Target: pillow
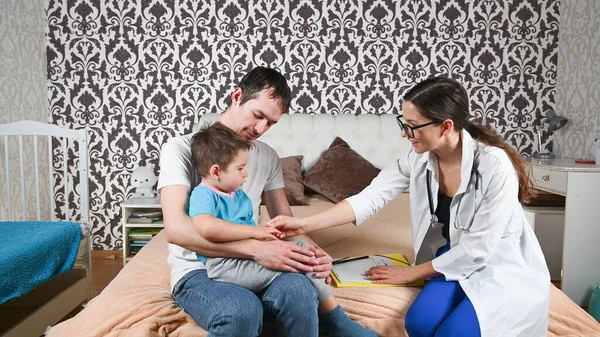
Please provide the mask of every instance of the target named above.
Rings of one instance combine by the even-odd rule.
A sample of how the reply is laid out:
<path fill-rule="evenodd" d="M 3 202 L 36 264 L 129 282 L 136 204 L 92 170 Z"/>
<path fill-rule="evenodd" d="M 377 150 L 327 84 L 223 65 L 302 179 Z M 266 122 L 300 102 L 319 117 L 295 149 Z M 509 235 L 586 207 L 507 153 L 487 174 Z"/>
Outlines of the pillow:
<path fill-rule="evenodd" d="M 285 187 L 284 190 L 286 197 L 290 206 L 307 205 L 304 195 L 304 186 L 301 182 L 302 177 L 301 166 L 301 162 L 304 157 L 300 155 L 298 156 L 294 156 L 281 158 L 281 162 Z"/>
<path fill-rule="evenodd" d="M 330 200 L 336 203 L 361 191 L 379 174 L 380 170 L 373 165 L 349 147 L 345 141 L 337 136 L 330 146 L 321 156 L 315 165 L 306 172 L 303 181 L 304 186 L 313 190 Z"/>

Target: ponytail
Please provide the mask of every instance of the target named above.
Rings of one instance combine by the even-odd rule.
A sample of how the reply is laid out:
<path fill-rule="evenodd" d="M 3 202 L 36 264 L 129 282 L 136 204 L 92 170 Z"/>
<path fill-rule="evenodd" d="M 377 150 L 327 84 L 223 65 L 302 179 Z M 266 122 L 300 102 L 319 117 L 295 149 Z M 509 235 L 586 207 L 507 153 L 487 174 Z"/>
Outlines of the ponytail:
<path fill-rule="evenodd" d="M 511 147 L 498 135 L 490 128 L 485 126 L 468 121 L 464 127 L 465 130 L 475 139 L 485 144 L 503 149 L 506 153 L 511 161 L 518 175 L 519 187 L 518 197 L 520 202 L 524 202 L 532 199 L 535 195 L 532 183 L 529 176 L 529 172 L 531 172 L 530 166 L 523 160 L 516 150 Z"/>

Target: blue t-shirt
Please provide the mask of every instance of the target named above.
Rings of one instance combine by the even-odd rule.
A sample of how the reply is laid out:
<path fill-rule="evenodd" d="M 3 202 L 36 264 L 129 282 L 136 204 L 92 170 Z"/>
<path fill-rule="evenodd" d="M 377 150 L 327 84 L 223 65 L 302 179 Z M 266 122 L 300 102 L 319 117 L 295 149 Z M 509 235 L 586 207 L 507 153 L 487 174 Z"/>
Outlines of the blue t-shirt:
<path fill-rule="evenodd" d="M 201 184 L 194 188 L 190 195 L 189 206 L 189 214 L 192 218 L 197 215 L 204 214 L 208 214 L 225 221 L 237 224 L 254 226 L 256 225 L 253 219 L 253 207 L 250 199 L 242 189 L 238 189 L 232 197 L 224 193 L 220 193 L 215 191 L 206 185 Z M 208 260 L 205 255 L 196 254 L 197 258 L 204 263 Z"/>

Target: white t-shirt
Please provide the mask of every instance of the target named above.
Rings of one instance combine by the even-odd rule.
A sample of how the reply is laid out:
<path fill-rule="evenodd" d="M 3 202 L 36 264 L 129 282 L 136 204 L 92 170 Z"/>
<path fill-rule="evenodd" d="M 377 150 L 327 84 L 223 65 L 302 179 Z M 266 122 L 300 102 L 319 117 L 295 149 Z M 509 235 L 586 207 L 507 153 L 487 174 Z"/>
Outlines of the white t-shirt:
<path fill-rule="evenodd" d="M 268 145 L 259 141 L 254 141 L 249 153 L 249 160 L 247 166 L 248 176 L 242 188 L 252 202 L 254 210 L 254 221 L 258 223 L 260 205 L 263 192 L 284 187 L 284 182 L 280 159 L 275 151 Z M 201 179 L 197 174 L 192 164 L 191 151 L 191 134 L 170 139 L 162 148 L 160 160 L 160 171 L 157 190 L 167 186 L 178 185 L 188 186 L 191 190 L 200 183 Z M 205 268 L 204 264 L 196 258 L 196 253 L 174 244 L 169 244 L 169 251 L 168 262 L 171 268 L 171 288 L 173 288 L 181 278 L 191 271 Z"/>

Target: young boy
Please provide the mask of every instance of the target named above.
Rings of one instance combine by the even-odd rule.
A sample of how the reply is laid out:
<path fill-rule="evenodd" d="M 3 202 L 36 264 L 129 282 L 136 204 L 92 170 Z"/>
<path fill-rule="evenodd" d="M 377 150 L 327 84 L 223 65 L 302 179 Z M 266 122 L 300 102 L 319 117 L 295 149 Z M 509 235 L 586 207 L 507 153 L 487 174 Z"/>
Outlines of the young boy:
<path fill-rule="evenodd" d="M 191 147 L 194 167 L 202 178 L 201 184 L 194 188 L 189 198 L 189 213 L 196 229 L 204 239 L 215 242 L 227 242 L 247 239 L 268 240 L 276 240 L 281 238 L 281 234 L 276 228 L 256 225 L 253 219 L 253 208 L 250 198 L 240 189 L 247 176 L 246 168 L 252 143 L 244 139 L 232 130 L 218 122 L 210 126 L 205 126 L 193 136 Z M 217 281 L 234 283 L 256 293 L 267 287 L 281 272 L 264 268 L 254 260 L 233 258 L 209 258 L 198 253 L 196 257 L 206 265 L 208 277 Z M 323 332 L 335 336 L 378 336 L 375 332 L 367 329 L 350 319 L 336 302 L 331 289 L 323 279 L 314 277 L 313 273 L 306 273 L 318 293 L 320 324 Z M 300 246 L 307 248 L 308 244 L 302 241 L 294 241 Z"/>

